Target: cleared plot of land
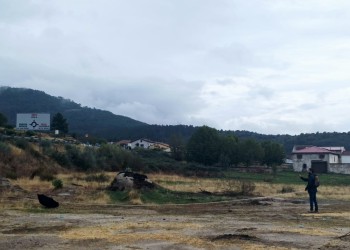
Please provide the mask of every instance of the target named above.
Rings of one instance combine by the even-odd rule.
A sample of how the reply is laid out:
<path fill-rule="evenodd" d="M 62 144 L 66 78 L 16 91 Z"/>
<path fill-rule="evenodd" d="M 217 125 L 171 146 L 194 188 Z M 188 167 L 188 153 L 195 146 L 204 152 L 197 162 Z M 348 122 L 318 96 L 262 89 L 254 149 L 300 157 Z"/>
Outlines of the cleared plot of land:
<path fill-rule="evenodd" d="M 116 201 L 104 188 L 110 182 L 102 183 L 86 182 L 79 176 L 61 176 L 65 187 L 52 192 L 51 182 L 39 182 L 38 180 L 20 179 L 16 181 L 10 191 L 0 192 L 0 249 L 154 249 L 302 249 L 350 249 L 350 212 L 349 187 L 345 185 L 341 186 L 321 186 L 319 194 L 320 214 L 308 214 L 307 194 L 304 190 L 304 184 L 255 182 L 254 197 L 235 196 L 225 197 L 225 201 L 221 201 L 198 204 L 176 205 L 167 204 L 159 205 L 146 205 L 142 195 L 135 194 L 142 205 L 121 205 L 121 201 Z M 172 192 L 160 193 L 154 191 L 152 199 L 156 197 L 158 202 L 163 201 L 164 196 L 179 197 L 185 201 L 200 199 L 204 201 L 218 199 L 214 194 L 229 190 L 236 194 L 242 183 L 215 179 L 204 179 L 159 175 L 152 175 L 150 178 Z M 36 193 L 48 193 L 60 202 L 60 207 L 55 209 L 43 209 L 36 198 Z M 195 192 L 200 192 L 201 196 L 195 197 Z M 281 190 L 290 190 L 283 194 Z M 180 192 L 188 192 L 185 196 Z M 202 195 L 208 194 L 208 199 Z"/>
<path fill-rule="evenodd" d="M 90 205 L 67 203 L 62 204 L 60 208 L 53 210 L 40 209 L 35 211 L 6 209 L 2 210 L 0 216 L 0 249 L 350 249 L 350 236 L 346 235 L 350 232 L 350 223 L 349 202 L 320 201 L 321 214 L 311 214 L 305 213 L 308 206 L 299 200 L 288 199 L 254 198 L 207 204 L 144 206 Z"/>

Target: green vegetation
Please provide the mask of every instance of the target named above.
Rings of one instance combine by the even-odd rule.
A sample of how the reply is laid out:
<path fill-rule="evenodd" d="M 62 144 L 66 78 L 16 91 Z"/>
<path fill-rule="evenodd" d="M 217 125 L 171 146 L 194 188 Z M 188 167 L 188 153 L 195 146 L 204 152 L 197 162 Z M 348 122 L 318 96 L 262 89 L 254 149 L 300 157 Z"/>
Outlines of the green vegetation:
<path fill-rule="evenodd" d="M 2 127 L 6 125 L 8 120 L 6 116 L 4 114 L 0 113 L 0 127 Z"/>
<path fill-rule="evenodd" d="M 255 182 L 266 182 L 278 184 L 304 184 L 304 182 L 300 180 L 298 173 L 291 171 L 280 171 L 276 173 L 275 178 L 272 173 L 246 173 L 230 171 L 225 171 L 225 179 L 243 180 Z M 346 175 L 338 174 L 329 173 L 325 174 L 318 174 L 323 187 L 328 185 L 335 186 L 350 185 L 350 176 Z M 306 178 L 306 173 L 305 176 Z"/>
<path fill-rule="evenodd" d="M 58 179 L 56 179 L 52 181 L 52 186 L 53 184 L 54 189 L 59 189 L 63 187 L 63 183 L 62 180 Z"/>
<path fill-rule="evenodd" d="M 41 91 L 20 88 L 0 87 L 0 112 L 6 119 L 8 126 L 16 124 L 16 113 L 30 113 L 34 111 L 40 113 L 49 113 L 53 115 L 57 113 L 61 113 L 69 123 L 69 131 L 79 137 L 89 135 L 87 140 L 95 141 L 94 137 L 110 140 L 114 140 L 147 138 L 172 144 L 175 149 L 173 157 L 178 160 L 182 160 L 184 156 L 184 150 L 183 145 L 188 141 L 198 128 L 193 126 L 181 125 L 149 125 L 129 118 L 124 116 L 115 115 L 110 112 L 86 107 L 64 98 L 51 96 Z M 336 146 L 343 146 L 350 149 L 350 132 L 319 132 L 292 136 L 290 135 L 266 135 L 253 132 L 236 130 L 237 131 L 217 131 L 222 137 L 233 136 L 243 141 L 248 139 L 252 139 L 259 142 L 270 141 L 283 145 L 285 152 L 290 153 L 294 145 Z M 220 163 L 224 165 L 227 158 L 225 153 L 221 157 Z M 172 138 L 175 134 L 178 138 L 176 139 Z M 232 158 L 231 162 L 236 162 Z M 0 116 L 0 124 L 5 122 L 1 122 Z"/>
<path fill-rule="evenodd" d="M 160 204 L 180 204 L 199 203 L 212 202 L 217 201 L 221 201 L 230 199 L 230 197 L 222 195 L 222 196 L 204 194 L 202 193 L 182 192 L 178 192 L 169 190 L 159 187 L 151 190 L 140 190 L 139 193 L 140 198 L 143 203 Z M 127 191 L 119 191 L 115 192 L 109 191 L 108 193 L 113 203 L 127 203 L 131 200 Z"/>
<path fill-rule="evenodd" d="M 51 129 L 53 130 L 57 130 L 64 134 L 67 134 L 68 132 L 68 125 L 67 121 L 63 116 L 62 114 L 58 112 L 58 113 L 53 116 L 51 124 Z"/>
<path fill-rule="evenodd" d="M 204 126 L 196 130 L 190 139 L 187 145 L 187 159 L 190 161 L 195 162 L 209 166 L 219 166 L 225 168 L 227 168 L 233 165 L 243 164 L 247 167 L 254 164 L 259 165 L 265 164 L 269 166 L 280 165 L 285 157 L 283 146 L 275 142 L 269 141 L 260 142 L 253 139 L 239 139 L 232 135 L 225 136 L 220 134 L 216 129 Z"/>

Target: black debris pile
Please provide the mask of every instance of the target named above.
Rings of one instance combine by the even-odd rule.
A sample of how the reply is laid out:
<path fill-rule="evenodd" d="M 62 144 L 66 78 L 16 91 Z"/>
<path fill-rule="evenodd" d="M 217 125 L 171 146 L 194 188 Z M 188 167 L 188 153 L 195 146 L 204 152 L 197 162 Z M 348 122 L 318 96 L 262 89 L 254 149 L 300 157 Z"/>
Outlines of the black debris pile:
<path fill-rule="evenodd" d="M 150 180 L 149 180 L 147 176 L 142 174 L 131 172 L 126 172 L 119 172 L 110 185 L 107 189 L 113 191 L 119 191 L 135 189 L 141 189 L 146 188 L 151 189 L 155 187 L 154 183 Z"/>
<path fill-rule="evenodd" d="M 50 197 L 47 196 L 43 194 L 37 194 L 38 199 L 40 204 L 47 208 L 57 208 L 59 205 L 59 203 Z"/>

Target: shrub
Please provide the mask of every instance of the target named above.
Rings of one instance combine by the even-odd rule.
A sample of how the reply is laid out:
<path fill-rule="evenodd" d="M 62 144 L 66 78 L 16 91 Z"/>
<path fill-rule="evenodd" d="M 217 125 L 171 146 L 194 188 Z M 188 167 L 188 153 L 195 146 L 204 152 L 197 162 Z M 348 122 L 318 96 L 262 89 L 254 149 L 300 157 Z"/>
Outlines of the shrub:
<path fill-rule="evenodd" d="M 89 175 L 85 177 L 85 181 L 90 182 L 96 182 L 100 183 L 107 182 L 109 181 L 109 177 L 103 173 L 99 174 L 95 174 Z"/>
<path fill-rule="evenodd" d="M 241 194 L 244 195 L 252 195 L 253 191 L 254 191 L 256 186 L 255 185 L 253 182 L 246 181 L 242 181 L 241 184 Z"/>
<path fill-rule="evenodd" d="M 24 150 L 28 148 L 29 146 L 29 145 L 28 141 L 22 138 L 18 139 L 16 139 L 15 142 L 16 147 L 20 148 Z"/>
<path fill-rule="evenodd" d="M 8 144 L 4 143 L 5 142 L 0 142 L 0 154 L 7 155 L 11 153 L 11 149 Z"/>
<path fill-rule="evenodd" d="M 134 189 L 133 189 L 128 192 L 128 198 L 130 203 L 134 205 L 140 205 L 142 204 L 141 195 L 139 191 Z"/>
<path fill-rule="evenodd" d="M 9 135 L 15 135 L 16 133 L 16 131 L 12 128 L 7 127 L 4 131 L 4 134 Z"/>
<path fill-rule="evenodd" d="M 295 192 L 295 189 L 293 187 L 289 186 L 283 186 L 281 192 L 282 193 L 288 193 Z"/>
<path fill-rule="evenodd" d="M 54 189 L 59 189 L 63 187 L 63 183 L 62 180 L 58 179 L 56 179 L 52 181 L 52 185 L 54 186 Z"/>
<path fill-rule="evenodd" d="M 14 171 L 8 171 L 10 172 L 6 172 L 5 177 L 9 179 L 16 180 L 17 178 L 17 173 Z"/>
<path fill-rule="evenodd" d="M 34 136 L 35 134 L 36 133 L 30 130 L 29 130 L 25 132 L 25 135 L 28 136 Z"/>
<path fill-rule="evenodd" d="M 40 146 L 44 149 L 42 150 L 48 149 L 52 147 L 52 142 L 51 142 L 47 140 L 44 140 L 40 142 Z"/>
<path fill-rule="evenodd" d="M 64 166 L 70 166 L 71 164 L 71 163 L 67 155 L 67 154 L 56 151 L 52 151 L 51 156 L 59 165 Z"/>
<path fill-rule="evenodd" d="M 54 175 L 45 171 L 39 174 L 39 176 L 40 180 L 45 181 L 53 181 L 55 179 Z"/>

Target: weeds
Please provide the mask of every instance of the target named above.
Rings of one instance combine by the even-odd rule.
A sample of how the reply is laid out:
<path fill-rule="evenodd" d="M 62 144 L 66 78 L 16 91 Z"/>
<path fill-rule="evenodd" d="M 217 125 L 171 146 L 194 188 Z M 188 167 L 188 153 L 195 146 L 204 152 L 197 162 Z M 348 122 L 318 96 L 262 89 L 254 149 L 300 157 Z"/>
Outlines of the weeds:
<path fill-rule="evenodd" d="M 56 179 L 52 181 L 52 186 L 53 184 L 54 189 L 59 189 L 63 187 L 63 183 L 62 180 L 58 179 Z"/>
<path fill-rule="evenodd" d="M 295 189 L 293 187 L 289 186 L 283 186 L 281 192 L 282 193 L 290 193 L 295 192 Z"/>
<path fill-rule="evenodd" d="M 109 176 L 105 175 L 107 174 L 101 173 L 99 174 L 95 174 L 87 175 L 84 179 L 85 181 L 90 182 L 96 182 L 100 183 L 107 182 L 110 180 Z"/>

